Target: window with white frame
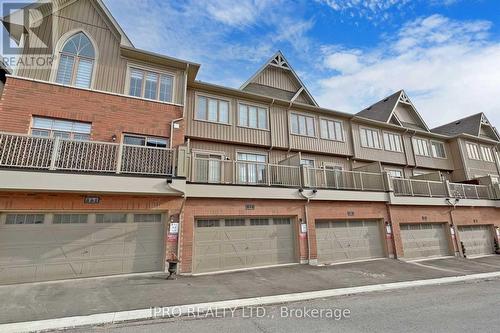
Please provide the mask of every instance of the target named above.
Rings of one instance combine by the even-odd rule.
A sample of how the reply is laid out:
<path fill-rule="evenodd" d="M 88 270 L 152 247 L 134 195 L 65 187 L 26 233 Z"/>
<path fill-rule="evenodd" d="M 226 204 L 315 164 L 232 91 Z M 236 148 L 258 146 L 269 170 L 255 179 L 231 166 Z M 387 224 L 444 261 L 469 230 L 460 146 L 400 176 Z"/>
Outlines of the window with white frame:
<path fill-rule="evenodd" d="M 292 134 L 308 136 L 313 137 L 315 136 L 315 122 L 313 117 L 294 113 L 290 114 L 291 130 Z"/>
<path fill-rule="evenodd" d="M 491 147 L 481 146 L 481 153 L 484 161 L 490 162 L 494 162 L 494 157 Z"/>
<path fill-rule="evenodd" d="M 150 147 L 165 148 L 169 147 L 169 139 L 149 136 L 135 135 L 129 134 L 125 134 L 123 138 L 123 143 L 128 145 L 143 146 Z"/>
<path fill-rule="evenodd" d="M 216 154 L 201 152 L 195 154 L 194 168 L 195 170 L 195 181 L 197 182 L 220 183 L 224 158 L 223 154 Z"/>
<path fill-rule="evenodd" d="M 266 164 L 267 157 L 266 155 L 249 153 L 237 153 L 238 166 L 238 178 L 240 183 L 251 183 L 249 184 L 266 183 Z"/>
<path fill-rule="evenodd" d="M 387 173 L 388 173 L 390 177 L 395 178 L 403 178 L 403 172 L 401 170 L 389 169 L 388 168 Z"/>
<path fill-rule="evenodd" d="M 476 160 L 480 160 L 480 154 L 478 145 L 473 143 L 466 143 L 466 147 L 468 158 L 471 159 Z"/>
<path fill-rule="evenodd" d="M 305 166 L 313 168 L 315 167 L 315 161 L 312 159 L 301 159 L 300 161 L 300 165 L 303 166 Z"/>
<path fill-rule="evenodd" d="M 385 150 L 390 151 L 398 152 L 402 152 L 401 136 L 398 134 L 384 132 L 383 134 L 384 140 L 384 144 Z"/>
<path fill-rule="evenodd" d="M 379 131 L 377 130 L 365 128 L 361 128 L 360 131 L 361 140 L 361 144 L 363 147 L 381 149 L 381 145 L 379 135 Z"/>
<path fill-rule="evenodd" d="M 58 137 L 66 139 L 83 140 L 90 140 L 91 124 L 83 122 L 64 120 L 34 116 L 32 123 L 31 134 L 35 136 L 46 137 Z"/>
<path fill-rule="evenodd" d="M 204 96 L 198 96 L 197 101 L 197 107 L 195 115 L 195 119 L 226 124 L 229 124 L 229 102 L 225 100 L 218 99 Z"/>
<path fill-rule="evenodd" d="M 425 139 L 419 138 L 415 138 L 413 142 L 414 142 L 414 144 L 415 154 L 421 156 L 430 156 L 429 145 L 427 140 Z"/>
<path fill-rule="evenodd" d="M 174 76 L 170 74 L 159 73 L 142 69 L 131 67 L 129 76 L 129 95 L 131 96 L 140 97 L 153 100 L 158 100 L 164 102 L 173 102 L 173 88 Z"/>
<path fill-rule="evenodd" d="M 326 139 L 338 141 L 344 141 L 343 134 L 343 129 L 342 122 L 338 121 L 324 119 L 320 119 L 320 130 L 321 138 Z"/>
<path fill-rule="evenodd" d="M 69 38 L 65 43 L 61 51 L 59 61 L 56 78 L 56 82 L 61 84 L 74 86 L 82 88 L 90 88 L 92 79 L 95 59 L 95 52 L 94 47 L 89 38 L 83 32 L 79 32 Z"/>
<path fill-rule="evenodd" d="M 446 153 L 444 144 L 442 142 L 432 141 L 431 140 L 431 144 L 432 156 L 436 158 L 446 158 Z"/>
<path fill-rule="evenodd" d="M 261 129 L 268 129 L 268 113 L 267 108 L 257 107 L 258 106 L 249 105 L 242 103 L 239 104 L 238 122 L 238 126 Z"/>

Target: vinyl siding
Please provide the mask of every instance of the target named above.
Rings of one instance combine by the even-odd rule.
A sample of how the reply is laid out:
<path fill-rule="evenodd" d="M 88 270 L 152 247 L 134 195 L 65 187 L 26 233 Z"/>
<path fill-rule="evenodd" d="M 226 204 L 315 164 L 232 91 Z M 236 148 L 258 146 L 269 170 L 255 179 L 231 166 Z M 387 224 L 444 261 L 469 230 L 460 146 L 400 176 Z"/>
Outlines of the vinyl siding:
<path fill-rule="evenodd" d="M 264 85 L 288 91 L 292 92 L 296 92 L 299 88 L 298 84 L 291 74 L 281 69 L 270 66 L 268 66 L 253 82 Z"/>
<path fill-rule="evenodd" d="M 271 137 L 270 130 L 254 129 L 237 126 L 237 109 L 239 100 L 230 96 L 216 95 L 202 91 L 196 91 L 189 88 L 186 109 L 186 115 L 187 126 L 186 135 L 191 137 L 222 141 L 239 143 L 252 145 L 267 146 L 271 145 Z M 195 119 L 196 107 L 196 99 L 198 95 L 201 95 L 226 100 L 230 103 L 229 114 L 229 124 L 221 124 L 197 120 Z M 263 104 L 262 107 L 269 107 Z M 244 103 L 246 101 L 240 100 Z"/>
<path fill-rule="evenodd" d="M 452 154 L 449 143 L 436 140 L 437 141 L 443 143 L 445 150 L 446 158 L 438 158 L 423 156 L 416 155 L 416 163 L 417 167 L 444 170 L 454 170 L 454 165 L 453 161 Z M 428 140 L 430 153 L 432 154 L 431 140 Z"/>
<path fill-rule="evenodd" d="M 493 175 L 497 175 L 499 174 L 497 166 L 495 162 L 489 162 L 482 160 L 478 160 L 470 159 L 467 154 L 466 143 L 468 142 L 477 144 L 480 150 L 481 145 L 489 147 L 492 149 L 494 147 L 486 144 L 481 144 L 480 142 L 472 140 L 459 139 L 459 143 L 463 154 L 467 171 L 467 175 L 468 179 L 474 179 L 481 176 Z"/>
<path fill-rule="evenodd" d="M 129 94 L 125 91 L 127 76 L 127 69 L 129 60 L 121 55 L 120 43 L 121 37 L 112 25 L 105 17 L 105 13 L 101 12 L 91 1 L 77 1 L 64 7 L 57 12 L 57 27 L 55 39 L 62 46 L 66 39 L 70 37 L 69 33 L 83 30 L 94 41 L 96 48 L 96 60 L 91 89 L 121 94 Z M 52 69 L 37 69 L 30 67 L 20 68 L 15 74 L 22 77 L 45 81 L 55 80 L 55 75 L 59 61 L 55 60 Z M 184 82 L 183 71 L 175 70 L 175 84 L 173 102 L 179 104 L 183 104 Z M 42 35 L 41 40 L 45 40 L 51 32 L 46 21 L 38 28 Z M 145 64 L 153 70 L 173 70 L 167 68 L 151 64 Z M 25 47 L 23 53 L 28 55 L 33 53 L 31 48 Z M 59 51 L 54 44 L 54 53 Z M 32 44 L 33 49 L 40 45 Z M 61 37 L 65 38 L 64 42 Z"/>
<path fill-rule="evenodd" d="M 360 130 L 362 128 L 367 128 L 371 129 L 378 130 L 379 134 L 379 139 L 381 143 L 382 147 L 384 147 L 383 134 L 384 131 L 375 127 L 367 125 L 355 123 L 352 123 L 352 129 L 353 143 L 355 147 L 356 156 L 354 157 L 357 159 L 369 161 L 377 161 L 395 164 L 399 164 L 406 165 L 406 158 L 404 152 L 396 152 L 388 151 L 384 149 L 374 149 L 370 148 L 362 147 L 361 143 Z M 407 145 L 403 145 L 405 149 Z M 392 133 L 398 133 L 396 132 L 389 132 Z"/>

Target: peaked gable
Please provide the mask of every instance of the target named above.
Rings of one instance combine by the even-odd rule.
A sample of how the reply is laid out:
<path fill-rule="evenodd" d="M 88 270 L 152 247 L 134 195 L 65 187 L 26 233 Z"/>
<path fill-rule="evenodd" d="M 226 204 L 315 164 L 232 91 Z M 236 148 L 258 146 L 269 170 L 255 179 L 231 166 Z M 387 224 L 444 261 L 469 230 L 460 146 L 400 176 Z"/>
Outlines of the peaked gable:
<path fill-rule="evenodd" d="M 429 131 L 428 127 L 404 91 L 401 90 L 393 94 L 374 104 L 358 113 L 356 115 L 366 118 L 396 125 L 408 128 Z"/>
<path fill-rule="evenodd" d="M 463 118 L 441 126 L 435 128 L 431 131 L 433 132 L 441 134 L 456 136 L 454 135 L 466 134 L 482 138 L 498 141 L 500 141 L 500 137 L 495 127 L 492 126 L 484 113 L 479 113 L 474 115 Z"/>
<path fill-rule="evenodd" d="M 274 98 L 318 106 L 316 102 L 284 56 L 279 50 L 275 55 L 268 60 L 255 74 L 240 87 L 241 90 L 256 93 Z"/>

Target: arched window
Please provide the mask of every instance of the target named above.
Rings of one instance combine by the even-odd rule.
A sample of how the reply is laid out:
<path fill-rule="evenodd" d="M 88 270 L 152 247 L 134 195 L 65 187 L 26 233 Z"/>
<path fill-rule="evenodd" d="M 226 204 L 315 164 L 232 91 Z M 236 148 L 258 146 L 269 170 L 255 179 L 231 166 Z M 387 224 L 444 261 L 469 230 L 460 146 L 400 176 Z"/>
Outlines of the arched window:
<path fill-rule="evenodd" d="M 67 85 L 71 85 L 83 88 L 90 88 L 95 58 L 95 51 L 92 43 L 88 37 L 83 32 L 79 32 L 67 40 L 60 54 L 59 66 L 57 73 L 56 82 Z"/>

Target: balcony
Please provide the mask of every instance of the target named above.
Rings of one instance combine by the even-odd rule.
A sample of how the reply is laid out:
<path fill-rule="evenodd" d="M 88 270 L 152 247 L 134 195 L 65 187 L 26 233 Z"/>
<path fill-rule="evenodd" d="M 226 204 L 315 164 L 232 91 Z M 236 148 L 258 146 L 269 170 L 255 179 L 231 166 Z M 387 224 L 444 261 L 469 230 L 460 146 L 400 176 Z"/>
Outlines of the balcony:
<path fill-rule="evenodd" d="M 431 197 L 435 197 L 465 199 L 474 199 L 493 200 L 497 199 L 493 186 L 483 185 L 476 185 L 455 183 L 451 183 L 447 181 L 433 181 L 409 179 L 405 179 L 393 178 L 392 181 L 395 196 Z"/>
<path fill-rule="evenodd" d="M 138 146 L 92 141 L 81 141 L 57 138 L 36 137 L 32 136 L 17 134 L 0 133 L 0 168 L 15 168 L 33 170 L 43 170 L 82 173 L 124 174 L 133 175 L 162 176 L 174 176 L 175 151 L 171 149 Z"/>
<path fill-rule="evenodd" d="M 230 161 L 215 159 L 194 158 L 192 164 L 190 182 L 195 183 L 222 184 L 242 185 L 316 188 L 327 189 L 361 191 L 380 191 L 385 192 L 386 188 L 384 184 L 384 174 L 350 171 L 334 170 L 277 164 L 237 161 Z"/>

